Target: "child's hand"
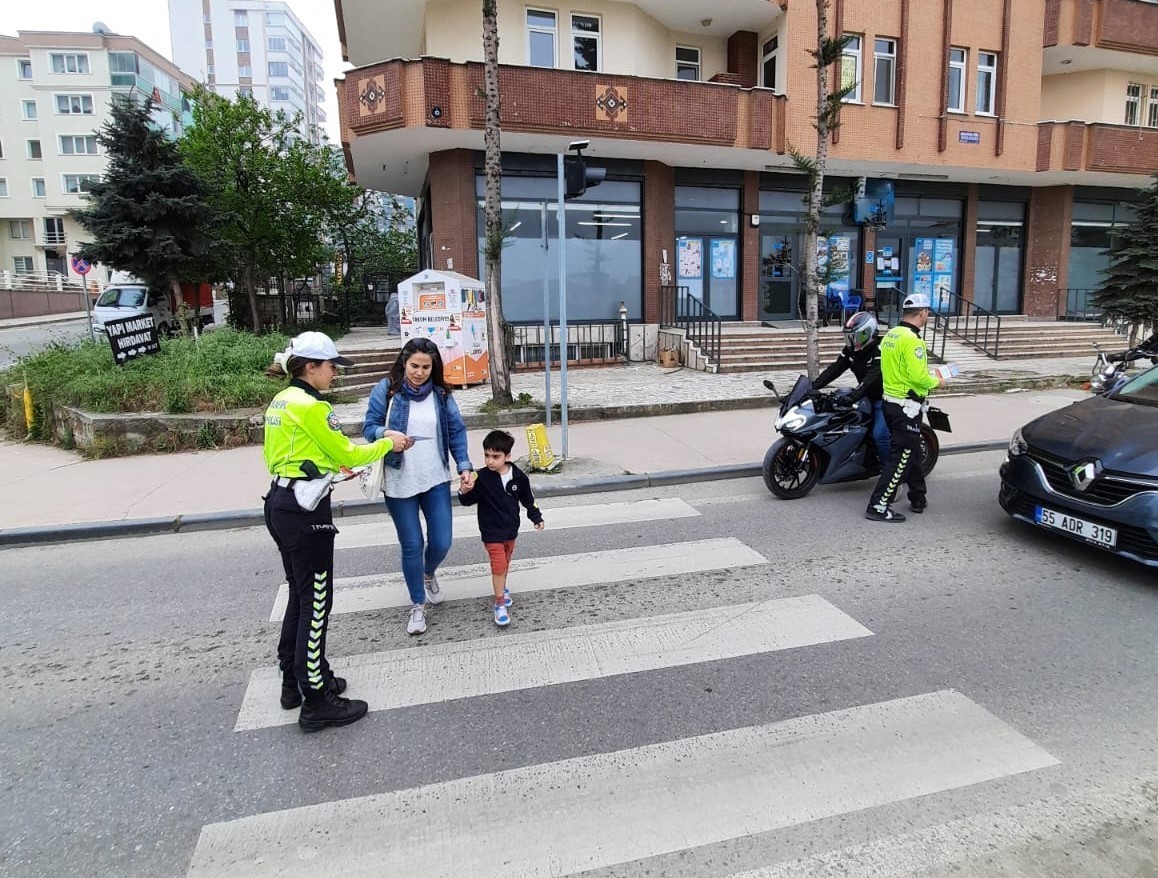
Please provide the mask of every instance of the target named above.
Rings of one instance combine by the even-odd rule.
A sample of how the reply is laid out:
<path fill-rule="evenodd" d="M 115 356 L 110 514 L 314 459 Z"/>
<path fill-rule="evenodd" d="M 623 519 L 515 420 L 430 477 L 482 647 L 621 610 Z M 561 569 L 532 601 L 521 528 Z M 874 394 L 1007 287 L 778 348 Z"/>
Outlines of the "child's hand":
<path fill-rule="evenodd" d="M 475 486 L 475 480 L 467 480 L 465 477 L 461 479 L 459 487 L 459 493 L 464 494 L 469 493 Z"/>
<path fill-rule="evenodd" d="M 544 529 L 545 525 L 545 521 L 540 521 L 534 524 L 535 529 L 540 531 Z"/>

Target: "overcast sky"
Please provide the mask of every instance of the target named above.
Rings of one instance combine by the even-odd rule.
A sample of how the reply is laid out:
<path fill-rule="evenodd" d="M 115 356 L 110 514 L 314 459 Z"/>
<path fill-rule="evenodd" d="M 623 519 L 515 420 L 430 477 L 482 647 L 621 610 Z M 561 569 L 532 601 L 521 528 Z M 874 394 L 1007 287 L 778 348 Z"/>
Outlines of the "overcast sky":
<path fill-rule="evenodd" d="M 14 36 L 21 30 L 90 32 L 94 22 L 101 21 L 114 33 L 136 37 L 166 57 L 172 58 L 169 30 L 167 0 L 0 0 L 0 34 Z M 288 5 L 321 47 L 323 53 L 326 130 L 332 143 L 340 143 L 336 95 L 333 82 L 349 66 L 342 61 L 333 0 L 288 0 Z"/>

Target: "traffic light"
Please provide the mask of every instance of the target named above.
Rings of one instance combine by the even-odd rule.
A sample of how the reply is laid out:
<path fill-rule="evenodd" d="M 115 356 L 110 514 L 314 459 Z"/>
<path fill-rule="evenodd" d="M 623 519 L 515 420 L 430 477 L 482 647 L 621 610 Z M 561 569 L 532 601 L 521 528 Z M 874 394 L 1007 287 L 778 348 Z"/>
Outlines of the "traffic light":
<path fill-rule="evenodd" d="M 564 163 L 565 191 L 565 199 L 577 198 L 583 195 L 587 189 L 599 185 L 606 177 L 606 168 L 588 168 L 582 153 L 565 156 Z"/>

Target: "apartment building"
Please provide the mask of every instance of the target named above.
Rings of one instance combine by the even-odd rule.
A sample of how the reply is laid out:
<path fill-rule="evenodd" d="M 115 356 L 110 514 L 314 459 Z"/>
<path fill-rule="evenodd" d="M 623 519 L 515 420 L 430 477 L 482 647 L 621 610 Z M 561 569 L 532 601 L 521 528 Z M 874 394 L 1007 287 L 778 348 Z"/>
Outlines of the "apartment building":
<path fill-rule="evenodd" d="M 857 215 L 840 205 L 826 212 L 822 248 L 830 260 L 830 292 L 843 297 L 888 286 L 959 296 L 991 311 L 1049 319 L 1079 311 L 1104 266 L 1114 227 L 1129 221 L 1138 190 L 1158 168 L 1158 4 L 1145 0 L 830 0 L 830 32 L 851 36 L 833 76 L 851 87 L 829 155 L 830 188 L 850 187 L 881 209 Z M 589 321 L 616 319 L 622 300 L 631 319 L 658 322 L 661 286 L 684 286 L 724 320 L 790 320 L 799 301 L 804 177 L 794 170 L 791 150 L 814 150 L 816 4 L 794 0 L 573 0 L 564 3 L 499 0 L 505 215 L 511 236 L 503 258 L 504 311 L 511 321 L 542 321 L 544 277 L 554 278 L 555 251 L 541 247 L 544 215 L 554 237 L 555 155 L 576 139 L 589 139 L 589 160 L 608 169 L 607 181 L 568 206 L 569 317 Z M 354 65 L 339 86 L 342 137 L 349 167 L 361 185 L 420 197 L 420 236 L 426 265 L 481 274 L 483 79 L 480 12 L 476 0 L 397 0 L 385 16 L 376 0 L 336 0 L 344 57 Z"/>
<path fill-rule="evenodd" d="M 82 205 L 82 194 L 88 182 L 99 179 L 107 163 L 96 135 L 107 119 L 113 95 L 119 93 L 153 98 L 155 124 L 178 135 L 191 118 L 187 94 L 192 82 L 169 61 L 134 37 L 112 34 L 99 26 L 94 33 L 54 32 L 20 32 L 15 36 L 0 36 L 0 271 L 31 275 L 52 272 L 74 278 L 68 258 L 85 233 L 67 214 Z"/>
<path fill-rule="evenodd" d="M 320 143 L 325 123 L 322 52 L 316 40 L 286 3 L 275 0 L 168 0 L 173 62 L 187 70 L 214 92 L 230 97 L 245 93 L 265 107 L 301 117 L 301 134 L 315 143 Z"/>

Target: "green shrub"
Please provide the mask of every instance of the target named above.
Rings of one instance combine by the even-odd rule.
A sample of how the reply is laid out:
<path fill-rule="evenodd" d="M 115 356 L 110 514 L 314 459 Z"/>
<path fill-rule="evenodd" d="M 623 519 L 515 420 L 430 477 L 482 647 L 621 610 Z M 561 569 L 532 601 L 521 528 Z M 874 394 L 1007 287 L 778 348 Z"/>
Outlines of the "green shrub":
<path fill-rule="evenodd" d="M 199 344 L 187 336 L 162 340 L 160 353 L 116 366 L 107 343 L 80 342 L 73 344 L 55 343 L 18 361 L 14 366 L 0 374 L 0 386 L 24 383 L 25 375 L 32 392 L 37 419 L 33 438 L 50 439 L 47 413 L 55 403 L 74 406 L 93 412 L 131 412 L 162 411 L 170 414 L 263 406 L 286 382 L 265 377 L 264 370 L 272 362 L 273 354 L 285 348 L 288 339 L 277 333 L 261 336 L 226 328 L 202 335 Z"/>

